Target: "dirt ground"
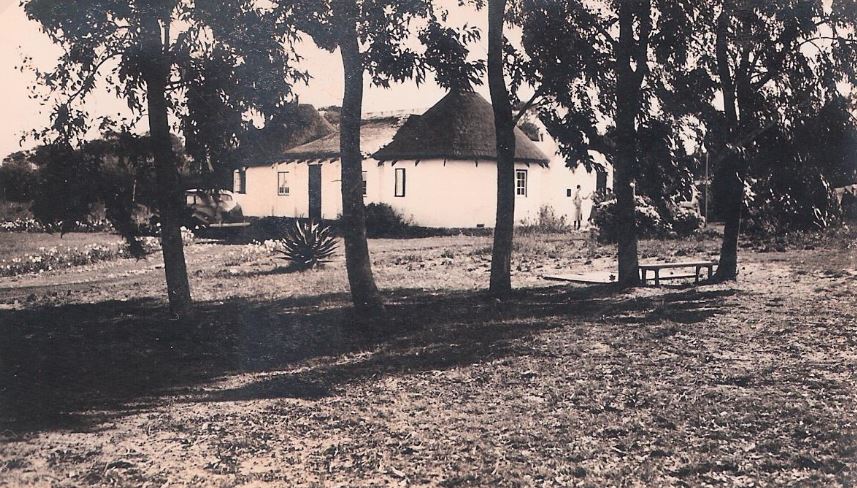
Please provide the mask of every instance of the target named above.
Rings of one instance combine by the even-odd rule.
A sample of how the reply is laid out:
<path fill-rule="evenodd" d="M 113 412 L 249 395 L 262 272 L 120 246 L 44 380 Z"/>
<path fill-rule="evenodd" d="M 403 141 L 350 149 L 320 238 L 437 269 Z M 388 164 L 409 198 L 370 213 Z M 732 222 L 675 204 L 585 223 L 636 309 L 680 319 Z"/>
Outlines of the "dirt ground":
<path fill-rule="evenodd" d="M 540 278 L 545 274 L 612 270 L 612 248 L 591 245 L 579 236 L 533 236 L 517 239 L 513 281 L 518 290 L 508 301 L 494 301 L 480 293 L 489 278 L 490 238 L 458 237 L 370 242 L 376 277 L 389 305 L 390 331 L 369 337 L 351 322 L 342 257 L 319 271 L 284 273 L 282 262 L 246 247 L 199 242 L 186 250 L 198 312 L 192 320 L 177 322 L 166 313 L 161 258 L 105 262 L 79 268 L 0 280 L 0 486 L 689 486 L 854 485 L 857 462 L 857 375 L 857 232 L 742 248 L 741 278 L 737 283 L 695 286 L 684 284 L 619 291 L 607 286 L 557 285 Z M 685 259 L 717 255 L 717 240 L 703 239 L 641 243 L 643 259 Z"/>

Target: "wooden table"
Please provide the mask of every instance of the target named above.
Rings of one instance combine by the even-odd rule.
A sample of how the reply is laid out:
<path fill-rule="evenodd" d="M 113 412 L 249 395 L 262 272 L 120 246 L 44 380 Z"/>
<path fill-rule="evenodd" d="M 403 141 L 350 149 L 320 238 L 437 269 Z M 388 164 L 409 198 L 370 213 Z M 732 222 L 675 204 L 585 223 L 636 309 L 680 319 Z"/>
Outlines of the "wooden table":
<path fill-rule="evenodd" d="M 699 284 L 699 274 L 702 268 L 708 269 L 708 278 L 711 279 L 713 272 L 713 268 L 716 263 L 709 261 L 688 261 L 686 262 L 662 263 L 641 263 L 639 267 L 641 275 L 642 284 L 645 285 L 648 277 L 648 272 L 652 271 L 654 275 L 655 285 L 659 285 L 661 279 L 669 279 L 694 278 L 695 283 Z M 695 269 L 694 275 L 673 275 L 661 277 L 660 270 L 665 269 L 679 268 L 690 267 Z"/>

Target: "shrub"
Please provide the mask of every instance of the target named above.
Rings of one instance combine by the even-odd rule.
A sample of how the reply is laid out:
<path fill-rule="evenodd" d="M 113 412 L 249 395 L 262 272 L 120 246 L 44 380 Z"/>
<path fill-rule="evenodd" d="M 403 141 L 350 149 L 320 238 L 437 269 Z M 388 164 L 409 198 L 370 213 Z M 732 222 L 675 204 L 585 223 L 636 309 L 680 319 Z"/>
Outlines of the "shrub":
<path fill-rule="evenodd" d="M 285 237 L 275 243 L 274 250 L 279 253 L 290 262 L 293 267 L 299 270 L 311 269 L 329 261 L 336 249 L 337 243 L 330 226 L 311 222 L 305 223 L 295 222 L 287 231 Z"/>
<path fill-rule="evenodd" d="M 190 246 L 194 244 L 196 237 L 193 231 L 183 226 L 180 229 L 182 240 L 184 246 Z"/>
<path fill-rule="evenodd" d="M 843 219 L 851 221 L 857 220 L 857 196 L 851 195 L 850 193 L 846 193 L 843 197 L 840 207 L 842 208 Z"/>
<path fill-rule="evenodd" d="M 638 236 L 644 238 L 681 237 L 691 235 L 703 227 L 704 219 L 697 211 L 679 206 L 671 202 L 667 203 L 660 212 L 647 197 L 636 196 L 635 205 L 636 220 Z M 605 242 L 616 242 L 619 230 L 615 223 L 615 196 L 611 196 L 604 200 L 597 201 L 593 207 L 593 222 L 598 229 L 598 239 Z"/>
<path fill-rule="evenodd" d="M 241 230 L 235 240 L 242 242 L 261 242 L 279 240 L 285 237 L 291 227 L 295 225 L 297 219 L 289 217 L 277 217 L 272 216 L 252 219 L 249 226 Z"/>
<path fill-rule="evenodd" d="M 544 205 L 539 208 L 537 220 L 533 224 L 527 221 L 523 221 L 517 230 L 522 234 L 533 233 L 564 233 L 569 231 L 570 227 L 564 215 L 557 215 L 553 207 L 549 205 Z"/>
<path fill-rule="evenodd" d="M 774 189 L 770 178 L 748 181 L 748 188 L 745 192 L 744 215 L 742 222 L 742 232 L 758 237 L 762 237 L 798 231 L 817 231 L 840 225 L 843 221 L 843 211 L 837 200 L 833 189 L 822 175 L 803 175 L 798 180 L 801 186 L 796 186 L 786 191 Z"/>
<path fill-rule="evenodd" d="M 664 221 L 654 206 L 641 196 L 637 196 L 635 202 L 635 214 L 638 237 L 664 237 L 672 230 L 670 224 Z M 619 234 L 622 230 L 617 227 L 615 213 L 616 201 L 615 196 L 595 204 L 593 211 L 593 223 L 598 227 L 598 239 L 604 242 L 616 242 Z"/>
<path fill-rule="evenodd" d="M 385 237 L 399 237 L 407 235 L 412 226 L 404 217 L 389 205 L 384 203 L 371 203 L 366 206 L 366 220 L 367 236 L 372 238 Z"/>
<path fill-rule="evenodd" d="M 4 200 L 16 202 L 29 202 L 33 196 L 37 180 L 37 171 L 33 165 L 25 159 L 10 159 L 4 160 L 0 167 L 0 197 Z"/>
<path fill-rule="evenodd" d="M 704 226 L 705 222 L 704 217 L 694 210 L 678 206 L 672 206 L 670 209 L 670 225 L 673 230 L 679 237 L 688 236 L 696 232 Z"/>

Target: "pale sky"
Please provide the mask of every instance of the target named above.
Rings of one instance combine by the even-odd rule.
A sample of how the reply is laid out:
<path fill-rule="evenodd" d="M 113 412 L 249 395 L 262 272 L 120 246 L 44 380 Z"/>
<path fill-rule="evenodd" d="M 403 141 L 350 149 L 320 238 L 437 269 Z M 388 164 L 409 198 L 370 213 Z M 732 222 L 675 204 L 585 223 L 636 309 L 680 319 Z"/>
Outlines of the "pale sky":
<path fill-rule="evenodd" d="M 18 0 L 0 0 L 0 86 L 3 103 L 0 107 L 0 159 L 21 148 L 20 139 L 29 131 L 46 127 L 49 121 L 50 106 L 41 106 L 39 100 L 30 98 L 30 87 L 36 81 L 34 76 L 28 69 L 22 72 L 17 69 L 25 55 L 32 57 L 32 64 L 46 71 L 54 66 L 60 51 L 39 29 L 37 24 L 28 20 Z M 295 88 L 301 102 L 317 106 L 340 105 L 343 91 L 343 73 L 338 53 L 330 53 L 317 48 L 308 40 L 297 49 L 304 58 L 302 65 L 313 77 L 307 86 L 302 85 Z M 364 112 L 403 110 L 415 110 L 419 112 L 431 106 L 446 93 L 430 80 L 418 87 L 412 82 L 394 85 L 389 89 L 371 87 L 367 81 L 364 93 Z M 478 27 L 482 33 L 481 41 L 470 45 L 472 58 L 486 59 L 487 55 L 487 12 L 459 6 L 457 0 L 439 0 L 450 12 L 450 24 L 457 26 L 467 24 Z M 89 96 L 85 108 L 94 116 L 120 114 L 130 116 L 124 101 L 102 90 Z M 484 84 L 476 89 L 488 99 L 488 87 Z M 143 132 L 147 129 L 145 118 L 136 130 Z M 30 148 L 35 144 L 32 140 L 23 141 L 23 148 Z M 507 33 L 514 41 L 519 41 L 520 33 Z M 844 93 L 851 89 L 847 86 L 841 86 Z M 531 91 L 522 93 L 522 98 L 530 95 Z M 91 133 L 89 137 L 97 137 L 98 133 Z"/>
<path fill-rule="evenodd" d="M 39 29 L 37 24 L 28 20 L 18 0 L 0 0 L 0 87 L 3 101 L 0 112 L 0 158 L 20 149 L 20 137 L 32 129 L 45 127 L 49 121 L 50 106 L 41 106 L 39 100 L 29 98 L 29 88 L 35 81 L 33 74 L 26 70 L 22 73 L 17 68 L 25 55 L 33 57 L 33 64 L 42 69 L 50 69 L 55 63 L 60 51 Z M 343 74 L 339 55 L 318 49 L 310 42 L 304 42 L 298 50 L 304 58 L 302 65 L 313 77 L 308 86 L 296 87 L 301 103 L 310 103 L 317 106 L 340 105 L 343 91 Z M 430 79 L 418 88 L 413 82 L 393 86 L 389 89 L 366 86 L 364 93 L 364 112 L 423 109 L 432 105 L 446 93 Z M 485 59 L 487 51 L 487 12 L 458 7 L 458 0 L 448 0 L 452 23 L 474 25 L 482 29 L 482 39 L 479 44 L 470 45 L 473 57 Z M 128 114 L 128 109 L 123 101 L 102 90 L 87 98 L 86 109 L 93 115 L 105 115 Z M 487 98 L 487 86 L 476 88 Z M 24 141 L 23 148 L 30 148 L 35 144 L 31 141 Z M 139 130 L 146 130 L 145 124 Z"/>

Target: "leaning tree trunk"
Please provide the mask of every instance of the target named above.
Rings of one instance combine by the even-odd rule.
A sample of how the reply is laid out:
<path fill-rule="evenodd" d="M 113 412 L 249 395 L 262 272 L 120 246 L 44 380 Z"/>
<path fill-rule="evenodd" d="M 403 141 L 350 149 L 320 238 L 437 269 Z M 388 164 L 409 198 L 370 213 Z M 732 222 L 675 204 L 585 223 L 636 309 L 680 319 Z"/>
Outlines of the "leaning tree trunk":
<path fill-rule="evenodd" d="M 723 148 L 725 157 L 718 171 L 721 175 L 725 185 L 723 208 L 725 224 L 718 268 L 714 277 L 716 281 L 735 280 L 738 274 L 737 255 L 743 193 L 743 185 L 741 155 L 737 151 L 737 137 L 739 121 L 736 103 L 736 89 L 728 52 L 730 13 L 725 7 L 718 17 L 716 26 L 715 53 L 720 88 L 723 95 L 726 127 L 725 131 L 727 147 Z"/>
<path fill-rule="evenodd" d="M 743 203 L 743 179 L 739 170 L 740 163 L 739 161 L 740 155 L 727 148 L 728 153 L 720 169 L 724 175 L 725 190 L 722 208 L 724 220 L 724 231 L 721 246 L 718 267 L 714 277 L 714 281 L 721 281 L 736 280 L 738 273 L 738 259 L 737 255 L 740 230 L 741 214 Z"/>
<path fill-rule="evenodd" d="M 363 91 L 363 68 L 358 42 L 355 22 L 352 18 L 344 23 L 340 41 L 340 50 L 345 75 L 344 94 L 341 112 L 340 149 L 341 167 L 342 219 L 345 248 L 346 267 L 352 299 L 357 315 L 362 319 L 382 318 L 384 314 L 384 306 L 373 276 L 367 240 L 362 185 L 362 159 L 360 141 Z"/>
<path fill-rule="evenodd" d="M 618 283 L 623 286 L 636 286 L 640 283 L 638 252 L 638 243 L 635 214 L 635 201 L 634 182 L 637 164 L 636 133 L 636 118 L 638 114 L 640 101 L 640 82 L 638 73 L 634 72 L 631 66 L 633 43 L 633 16 L 628 6 L 623 3 L 620 7 L 620 34 L 616 54 L 617 62 L 616 117 L 616 145 L 614 161 L 614 192 L 616 196 L 616 214 L 618 258 Z"/>
<path fill-rule="evenodd" d="M 157 197 L 161 226 L 161 241 L 169 302 L 171 312 L 180 317 L 186 316 L 191 311 L 192 303 L 181 234 L 182 216 L 184 204 L 176 158 L 172 146 L 168 118 L 168 110 L 166 100 L 166 87 L 169 75 L 169 63 L 166 59 L 161 34 L 160 24 L 154 16 L 148 16 L 143 19 L 144 50 L 145 64 L 143 72 L 147 90 L 148 116 L 158 192 Z"/>
<path fill-rule="evenodd" d="M 497 204 L 490 277 L 489 292 L 492 296 L 499 297 L 507 295 L 511 292 L 511 262 L 514 226 L 515 196 L 515 172 L 514 165 L 515 145 L 514 124 L 510 100 L 504 78 L 503 45 L 503 28 L 506 0 L 488 0 L 488 81 L 494 116 L 497 157 Z"/>

